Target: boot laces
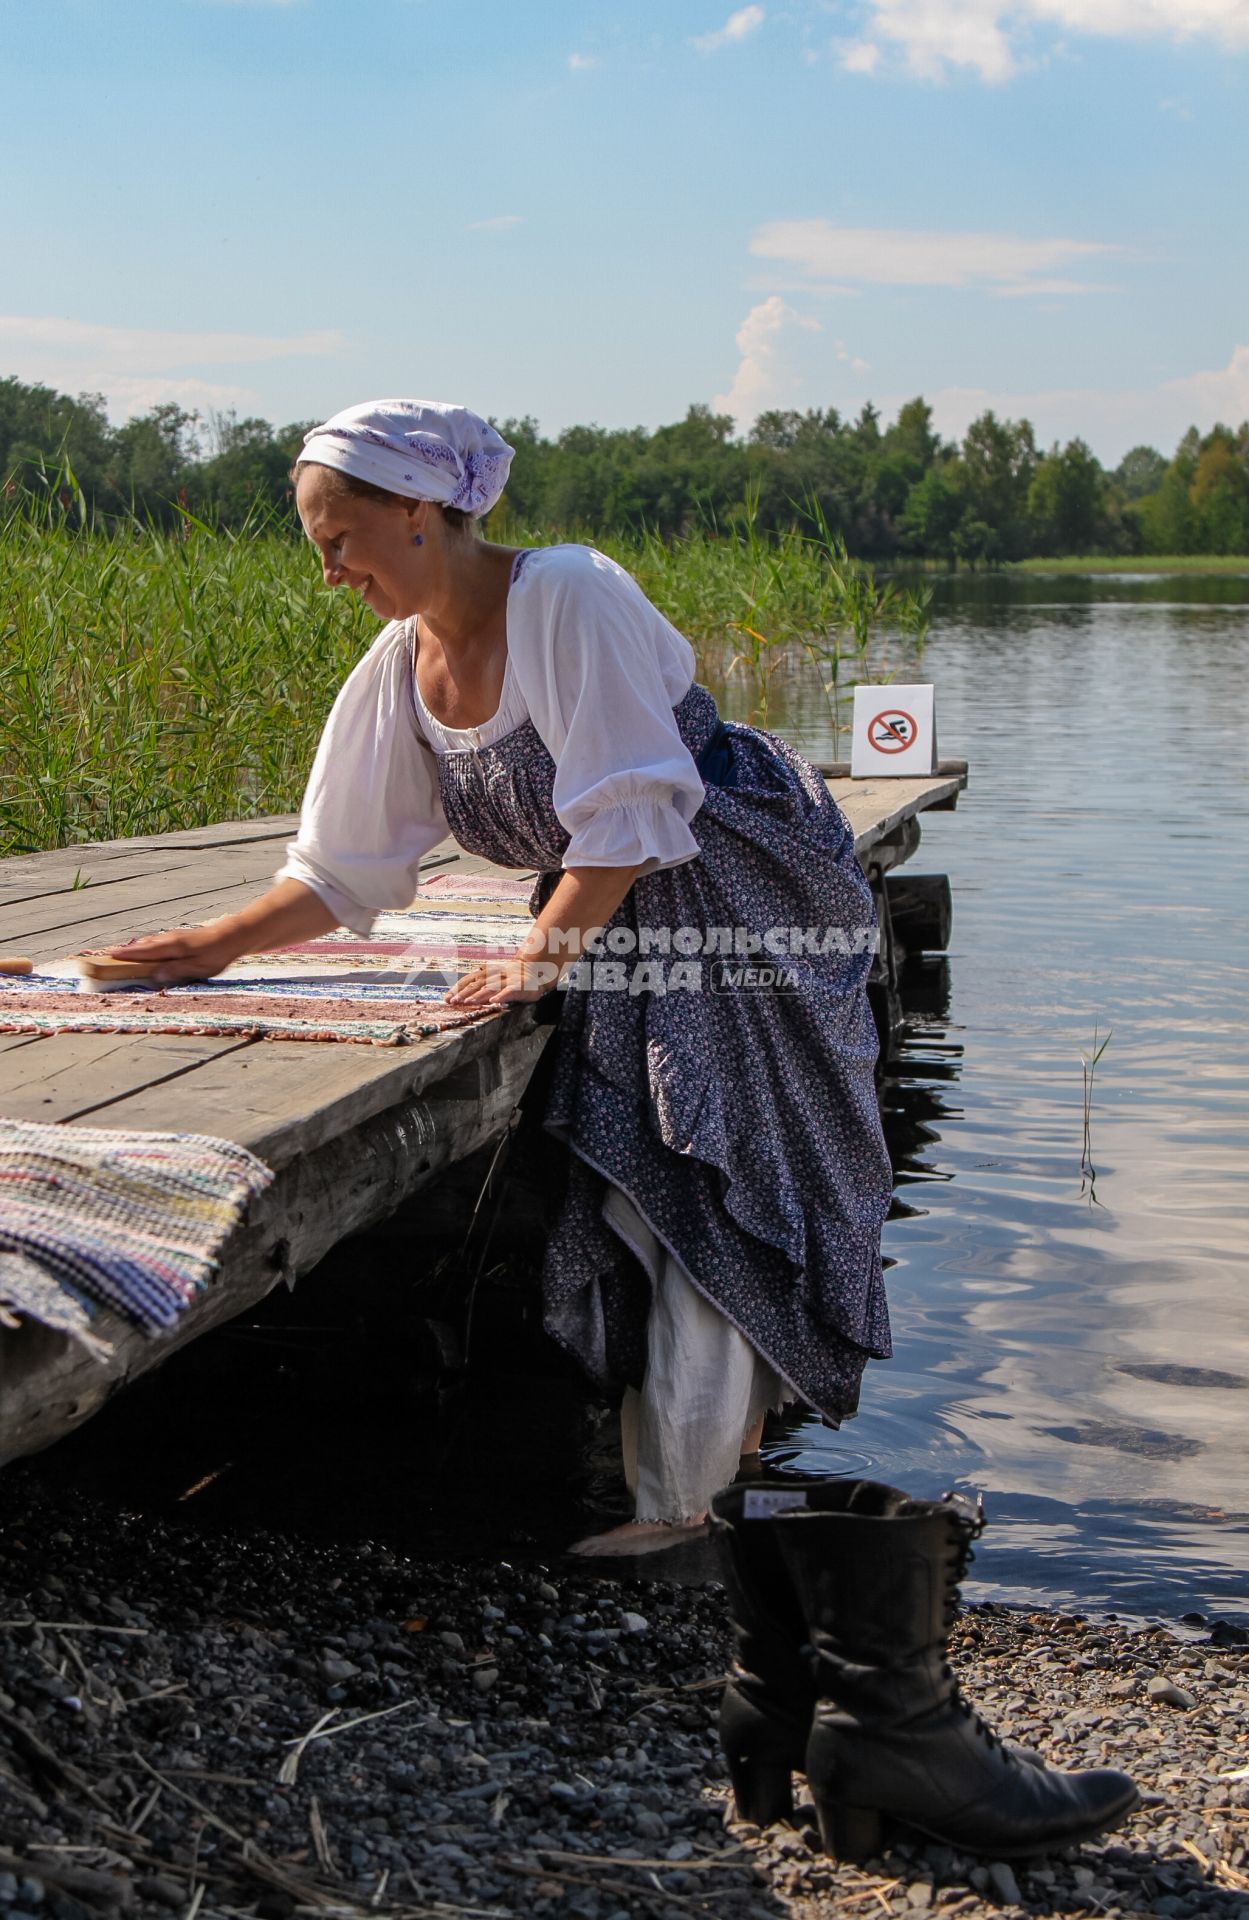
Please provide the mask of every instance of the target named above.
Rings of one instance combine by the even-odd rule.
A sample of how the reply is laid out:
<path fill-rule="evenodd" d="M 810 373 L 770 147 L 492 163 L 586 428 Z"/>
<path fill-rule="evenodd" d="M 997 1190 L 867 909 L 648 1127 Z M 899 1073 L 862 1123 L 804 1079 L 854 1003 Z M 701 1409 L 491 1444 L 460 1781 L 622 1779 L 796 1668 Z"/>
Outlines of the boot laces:
<path fill-rule="evenodd" d="M 953 1522 L 952 1533 L 954 1550 L 946 1566 L 945 1595 L 945 1629 L 947 1636 L 952 1629 L 957 1611 L 959 1586 L 975 1558 L 972 1543 L 983 1534 L 986 1523 L 982 1496 L 978 1494 L 974 1502 L 965 1494 L 949 1490 L 942 1498 Z M 975 1734 L 984 1739 L 991 1750 L 997 1747 L 1007 1761 L 1013 1761 L 1013 1756 L 997 1734 L 982 1718 L 972 1704 L 963 1697 L 957 1676 L 947 1656 L 942 1665 L 942 1674 L 951 1687 L 950 1705 L 970 1723 Z"/>

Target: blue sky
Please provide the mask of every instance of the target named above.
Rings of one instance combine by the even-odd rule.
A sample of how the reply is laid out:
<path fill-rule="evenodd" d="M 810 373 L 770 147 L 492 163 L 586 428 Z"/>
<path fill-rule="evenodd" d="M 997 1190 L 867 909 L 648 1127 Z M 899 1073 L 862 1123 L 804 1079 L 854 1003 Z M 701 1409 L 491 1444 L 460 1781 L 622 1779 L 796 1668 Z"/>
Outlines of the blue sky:
<path fill-rule="evenodd" d="M 1249 417 L 1249 249 L 1246 245 L 1249 0 L 793 0 L 735 7 L 726 0 L 474 0 L 0 0 L 6 177 L 0 248 L 0 373 L 105 394 L 115 419 L 161 400 L 282 420 L 318 418 L 363 398 L 402 395 L 460 401 L 497 417 L 533 414 L 547 433 L 575 422 L 657 426 L 699 401 L 733 412 L 743 431 L 765 406 L 883 408 L 922 392 L 951 436 L 987 405 L 1032 418 L 1044 443 L 1081 432 L 1108 463 L 1141 439 L 1170 450 L 1186 425 Z"/>

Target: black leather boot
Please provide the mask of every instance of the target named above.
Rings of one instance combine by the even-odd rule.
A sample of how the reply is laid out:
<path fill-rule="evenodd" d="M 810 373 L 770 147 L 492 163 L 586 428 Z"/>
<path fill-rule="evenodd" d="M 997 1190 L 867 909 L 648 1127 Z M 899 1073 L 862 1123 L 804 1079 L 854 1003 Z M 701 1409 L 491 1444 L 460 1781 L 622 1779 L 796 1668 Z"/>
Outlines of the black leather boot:
<path fill-rule="evenodd" d="M 731 1485 L 713 1497 L 708 1514 L 736 1643 L 735 1658 L 721 1702 L 719 1736 L 734 1791 L 738 1818 L 764 1825 L 793 1816 L 791 1773 L 804 1770 L 815 1695 L 813 1670 L 806 1650 L 807 1630 L 804 1612 L 777 1546 L 773 1518 L 778 1500 L 803 1499 L 805 1491 L 795 1493 L 794 1483 L 755 1479 Z M 845 1481 L 830 1484 L 846 1489 Z"/>
<path fill-rule="evenodd" d="M 912 1500 L 895 1488 L 859 1481 L 851 1498 L 828 1504 L 820 1484 L 806 1489 L 807 1505 L 777 1514 L 769 1527 L 802 1602 L 814 1658 L 817 1696 L 805 1765 L 826 1848 L 842 1860 L 863 1861 L 881 1850 L 887 1820 L 896 1821 L 956 1848 L 1001 1858 L 1026 1856 L 1081 1841 L 1119 1823 L 1140 1801 L 1130 1777 L 1108 1768 L 1066 1774 L 1025 1760 L 1002 1742 L 961 1697 L 949 1663 L 947 1643 L 973 1541 L 983 1529 L 983 1516 L 956 1495 L 939 1502 Z"/>
<path fill-rule="evenodd" d="M 712 1498 L 707 1520 L 716 1548 L 736 1643 L 735 1658 L 721 1702 L 718 1734 L 732 1782 L 738 1818 L 763 1825 L 793 1817 L 792 1773 L 805 1772 L 808 1741 L 817 1694 L 804 1608 L 776 1543 L 774 1520 L 789 1507 L 816 1503 L 824 1512 L 843 1512 L 862 1506 L 873 1513 L 892 1490 L 878 1483 L 837 1478 L 799 1482 L 758 1477 L 745 1484 L 735 1483 Z M 1022 1747 L 1013 1750 L 1028 1765 L 1043 1766 L 1041 1757 Z"/>

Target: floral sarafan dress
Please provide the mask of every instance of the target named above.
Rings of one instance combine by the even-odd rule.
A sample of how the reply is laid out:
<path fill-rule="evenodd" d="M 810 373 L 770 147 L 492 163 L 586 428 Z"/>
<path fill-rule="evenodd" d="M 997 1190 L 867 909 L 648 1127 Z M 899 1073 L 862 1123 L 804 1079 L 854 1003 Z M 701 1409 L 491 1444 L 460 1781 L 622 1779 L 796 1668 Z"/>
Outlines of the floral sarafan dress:
<path fill-rule="evenodd" d="M 817 770 L 779 735 L 722 721 L 713 695 L 690 677 L 692 651 L 614 564 L 582 547 L 519 554 L 508 604 L 508 670 L 499 711 L 481 728 L 452 730 L 427 711 L 416 687 L 410 635 L 384 633 L 400 660 L 378 701 L 382 715 L 407 703 L 398 728 L 338 728 L 344 752 L 356 740 L 356 805 L 407 810 L 403 825 L 369 818 L 370 900 L 344 854 L 353 828 L 323 804 L 318 837 L 315 770 L 288 873 L 368 912 L 413 896 L 418 858 L 449 831 L 463 848 L 507 867 L 538 870 L 530 910 L 538 914 L 570 865 L 644 865 L 592 952 L 566 970 L 543 1125 L 568 1151 L 566 1189 L 543 1262 L 544 1325 L 604 1390 L 641 1392 L 661 1370 L 661 1294 L 696 1358 L 714 1329 L 730 1337 L 743 1404 L 727 1393 L 718 1444 L 691 1443 L 694 1463 L 659 1476 L 671 1508 L 691 1507 L 731 1476 L 743 1421 L 787 1398 L 800 1398 L 835 1423 L 855 1412 L 866 1361 L 892 1352 L 879 1246 L 893 1182 L 873 1077 L 879 1042 L 865 990 L 877 928 L 870 889 L 855 856 L 852 830 Z M 422 784 L 414 794 L 379 789 L 359 760 L 379 753 L 420 758 Z M 715 1404 L 715 1367 L 728 1365 L 722 1343 L 704 1381 L 689 1380 L 690 1398 Z M 388 836 L 403 841 L 401 878 L 378 878 Z M 668 1364 L 671 1396 L 698 1368 Z M 609 618 L 598 612 L 608 570 Z M 652 653 L 668 646 L 659 676 Z"/>

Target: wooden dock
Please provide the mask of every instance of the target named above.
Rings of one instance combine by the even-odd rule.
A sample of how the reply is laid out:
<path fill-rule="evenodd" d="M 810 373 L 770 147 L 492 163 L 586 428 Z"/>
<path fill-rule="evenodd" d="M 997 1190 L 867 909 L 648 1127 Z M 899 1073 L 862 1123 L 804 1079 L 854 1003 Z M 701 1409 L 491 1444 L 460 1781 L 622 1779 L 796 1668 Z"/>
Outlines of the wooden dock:
<path fill-rule="evenodd" d="M 50 1038 L 0 1034 L 0 1114 L 10 1119 L 211 1134 L 248 1146 L 277 1176 L 233 1236 L 217 1278 L 169 1331 L 155 1338 L 104 1312 L 96 1328 L 114 1347 L 104 1364 L 66 1337 L 29 1322 L 0 1332 L 0 1462 L 40 1449 L 83 1422 L 125 1383 L 316 1264 L 340 1240 L 385 1218 L 443 1168 L 501 1134 L 552 1031 L 523 1004 L 399 1049 L 227 1037 L 61 1033 Z M 234 911 L 269 885 L 298 821 L 282 816 L 0 860 L 0 948 L 44 961 Z M 952 806 L 967 777 L 965 762 L 944 762 L 935 777 L 851 781 L 842 767 L 821 769 L 855 832 L 858 857 L 874 888 L 884 936 L 874 972 L 874 1006 L 887 1038 L 902 948 L 891 924 L 889 872 L 909 858 L 919 843 L 921 812 Z M 420 871 L 536 878 L 471 857 L 449 840 L 426 856 Z"/>

